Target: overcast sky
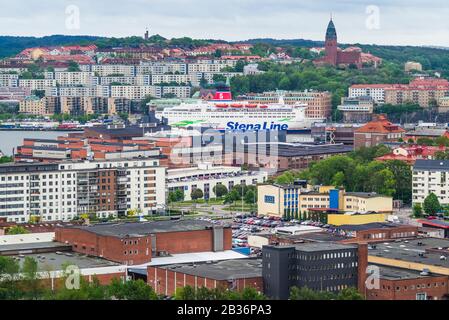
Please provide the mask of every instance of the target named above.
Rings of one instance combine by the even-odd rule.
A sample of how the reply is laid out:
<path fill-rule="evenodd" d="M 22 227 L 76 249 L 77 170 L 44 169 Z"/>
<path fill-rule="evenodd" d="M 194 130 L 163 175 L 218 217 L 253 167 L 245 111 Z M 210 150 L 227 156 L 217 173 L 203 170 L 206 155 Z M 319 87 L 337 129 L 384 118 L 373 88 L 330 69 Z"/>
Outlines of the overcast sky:
<path fill-rule="evenodd" d="M 338 32 L 339 42 L 348 43 L 418 45 L 432 45 L 449 46 L 449 0 L 441 0 L 274 0 L 108 0 L 0 0 L 0 35 L 42 36 L 51 34 L 120 36 L 142 35 L 148 26 L 151 34 L 159 34 L 167 38 L 187 36 L 195 38 L 208 38 L 230 40 L 243 40 L 253 38 L 302 39 L 322 40 L 331 12 Z M 79 29 L 76 17 L 73 7 L 79 8 Z"/>

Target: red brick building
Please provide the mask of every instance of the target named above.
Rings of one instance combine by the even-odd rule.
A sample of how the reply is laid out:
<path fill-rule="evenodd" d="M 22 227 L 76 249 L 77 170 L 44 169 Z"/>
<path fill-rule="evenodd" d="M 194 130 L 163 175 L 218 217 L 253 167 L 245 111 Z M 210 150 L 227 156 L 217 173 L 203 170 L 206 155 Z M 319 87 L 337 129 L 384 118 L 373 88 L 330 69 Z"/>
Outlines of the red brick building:
<path fill-rule="evenodd" d="M 169 255 L 174 254 L 204 252 L 217 252 L 232 249 L 232 232 L 230 227 L 217 226 L 204 221 L 194 220 L 181 220 L 177 221 L 162 221 L 139 223 L 109 223 L 86 226 L 58 227 L 55 232 L 55 241 L 71 244 L 73 251 L 102 258 L 127 265 L 141 264 L 150 262 L 152 257 Z"/>
<path fill-rule="evenodd" d="M 447 299 L 449 282 L 448 284 L 448 275 L 441 275 L 430 273 L 426 274 L 418 271 L 384 266 L 378 266 L 380 272 L 379 287 L 374 289 L 366 289 L 366 300 L 438 300 Z"/>
<path fill-rule="evenodd" d="M 319 65 L 326 64 L 334 66 L 343 65 L 349 66 L 353 65 L 360 69 L 362 66 L 362 53 L 360 49 L 354 50 L 354 48 L 349 48 L 345 50 L 338 48 L 336 28 L 331 18 L 328 25 L 326 33 L 325 46 L 325 51 L 326 55 L 323 57 L 315 60 L 315 64 Z"/>
<path fill-rule="evenodd" d="M 147 283 L 154 288 L 157 293 L 163 295 L 172 296 L 178 288 L 189 286 L 196 289 L 203 287 L 210 289 L 221 288 L 239 291 L 251 286 L 261 292 L 263 291 L 262 267 L 261 260 L 255 259 L 238 259 L 236 260 L 229 260 L 214 262 L 195 264 L 179 264 L 153 267 L 149 266 L 147 269 Z"/>
<path fill-rule="evenodd" d="M 380 144 L 386 142 L 395 142 L 399 139 L 404 137 L 405 132 L 406 131 L 399 126 L 392 123 L 387 119 L 385 115 L 378 115 L 374 117 L 373 121 L 369 122 L 354 132 L 354 148 L 357 149 L 363 147 L 372 147 Z"/>

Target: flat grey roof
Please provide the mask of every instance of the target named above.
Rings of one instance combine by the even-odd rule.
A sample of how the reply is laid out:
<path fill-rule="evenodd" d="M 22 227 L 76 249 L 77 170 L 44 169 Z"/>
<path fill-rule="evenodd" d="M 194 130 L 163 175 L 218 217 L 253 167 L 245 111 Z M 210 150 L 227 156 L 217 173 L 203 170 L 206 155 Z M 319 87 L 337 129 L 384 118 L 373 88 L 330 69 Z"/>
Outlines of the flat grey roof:
<path fill-rule="evenodd" d="M 449 239 L 429 238 L 418 238 L 418 239 L 393 242 L 375 243 L 375 250 L 372 243 L 369 247 L 368 255 L 370 256 L 386 258 L 409 262 L 413 262 L 423 264 L 449 268 L 449 260 L 441 260 L 440 256 L 449 256 Z"/>
<path fill-rule="evenodd" d="M 31 243 L 22 243 L 14 244 L 0 245 L 0 256 L 2 252 L 13 251 L 22 251 L 38 249 L 54 248 L 54 249 L 62 247 L 70 247 L 71 249 L 71 245 L 63 244 L 65 243 L 55 242 L 35 242 Z"/>
<path fill-rule="evenodd" d="M 38 263 L 38 271 L 44 272 L 45 271 L 59 271 L 64 269 L 64 266 L 71 265 L 75 265 L 81 269 L 106 267 L 119 266 L 119 264 L 106 260 L 100 258 L 83 255 L 77 253 L 71 252 L 62 252 L 61 254 L 53 253 L 30 254 L 26 254 L 22 257 L 16 256 L 12 256 L 22 265 L 26 257 L 31 257 L 35 259 Z"/>
<path fill-rule="evenodd" d="M 372 264 L 369 265 L 373 266 L 377 266 L 379 269 L 380 273 L 380 277 L 381 279 L 392 280 L 404 280 L 409 279 L 428 278 L 434 276 L 439 276 L 438 274 L 430 273 L 428 274 L 430 275 L 421 275 L 421 271 L 399 268 L 387 266 Z"/>
<path fill-rule="evenodd" d="M 322 251 L 344 250 L 351 249 L 355 249 L 359 247 L 357 245 L 341 244 L 337 243 L 321 242 L 317 242 L 315 243 L 296 244 L 294 247 L 299 251 L 309 252 Z"/>
<path fill-rule="evenodd" d="M 401 227 L 409 227 L 409 225 L 403 225 L 392 223 L 384 222 L 372 222 L 374 223 L 370 223 L 359 225 L 342 225 L 334 228 L 337 229 L 353 231 L 361 231 L 373 229 L 389 229 Z"/>
<path fill-rule="evenodd" d="M 333 242 L 345 240 L 346 240 L 351 238 L 344 236 L 329 232 L 328 232 L 322 231 L 324 232 L 315 232 L 307 233 L 296 236 L 294 237 L 297 238 L 302 239 L 307 241 L 318 242 Z M 286 237 L 291 238 L 291 235 Z"/>
<path fill-rule="evenodd" d="M 415 170 L 422 170 L 427 171 L 425 170 L 444 171 L 449 171 L 449 160 L 427 160 L 417 159 L 413 168 Z"/>
<path fill-rule="evenodd" d="M 262 277 L 262 259 L 237 259 L 235 260 L 227 260 L 209 263 L 183 264 L 175 264 L 158 267 L 160 268 L 195 276 L 199 276 L 217 280 L 231 280 L 239 278 L 249 278 Z"/>
<path fill-rule="evenodd" d="M 79 229 L 101 235 L 121 238 L 137 236 L 145 236 L 150 234 L 168 232 L 195 231 L 208 229 L 214 227 L 215 225 L 206 221 L 198 220 L 172 220 L 168 221 L 139 222 L 121 223 L 103 223 L 86 226 L 78 226 L 68 227 Z"/>
<path fill-rule="evenodd" d="M 370 198 L 383 197 L 387 197 L 387 196 L 375 193 L 376 192 L 347 192 L 346 195 L 356 196 L 364 198 Z"/>
<path fill-rule="evenodd" d="M 309 243 L 305 243 L 290 245 L 283 245 L 279 246 L 271 245 L 263 246 L 268 248 L 281 249 L 279 250 L 285 249 L 294 248 L 298 251 L 309 252 L 314 252 L 329 251 L 340 250 L 357 249 L 358 247 L 357 245 L 347 244 L 343 244 L 331 242 L 311 242 Z"/>

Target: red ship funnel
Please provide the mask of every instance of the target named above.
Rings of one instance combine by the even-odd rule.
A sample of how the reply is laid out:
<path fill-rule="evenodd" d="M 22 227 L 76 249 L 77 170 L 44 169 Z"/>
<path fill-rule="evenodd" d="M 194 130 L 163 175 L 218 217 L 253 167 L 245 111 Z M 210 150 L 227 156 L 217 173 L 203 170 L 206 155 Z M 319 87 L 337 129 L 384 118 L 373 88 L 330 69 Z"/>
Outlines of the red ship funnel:
<path fill-rule="evenodd" d="M 232 95 L 230 91 L 217 91 L 214 96 L 213 100 L 216 101 L 232 101 Z"/>

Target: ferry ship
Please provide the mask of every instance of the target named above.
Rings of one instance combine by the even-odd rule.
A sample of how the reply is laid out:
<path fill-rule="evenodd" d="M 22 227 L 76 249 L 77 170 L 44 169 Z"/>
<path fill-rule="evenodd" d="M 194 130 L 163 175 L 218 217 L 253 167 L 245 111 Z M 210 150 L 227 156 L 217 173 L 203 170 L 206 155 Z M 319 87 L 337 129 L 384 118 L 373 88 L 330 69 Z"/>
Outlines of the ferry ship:
<path fill-rule="evenodd" d="M 198 102 L 192 103 L 182 103 L 177 106 L 166 108 L 161 111 L 156 111 L 155 115 L 159 119 L 165 118 L 170 126 L 177 127 L 200 126 L 208 126 L 220 130 L 234 130 L 243 131 L 252 130 L 256 131 L 263 130 L 279 130 L 283 131 L 300 130 L 309 130 L 313 123 L 326 121 L 324 119 L 310 118 L 306 117 L 307 104 L 302 104 L 286 105 L 282 96 L 279 97 L 279 102 L 272 104 L 257 104 L 246 101 L 233 101 L 230 91 L 217 91 L 213 100 L 209 101 L 198 100 Z"/>

